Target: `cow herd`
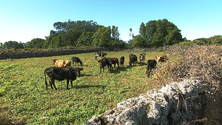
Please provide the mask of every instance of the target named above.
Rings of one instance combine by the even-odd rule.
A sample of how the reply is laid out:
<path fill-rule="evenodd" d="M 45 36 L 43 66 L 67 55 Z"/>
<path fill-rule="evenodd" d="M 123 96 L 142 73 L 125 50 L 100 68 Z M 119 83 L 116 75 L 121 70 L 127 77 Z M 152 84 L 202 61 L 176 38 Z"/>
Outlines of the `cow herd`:
<path fill-rule="evenodd" d="M 53 87 L 57 90 L 56 86 L 55 85 L 55 80 L 61 81 L 63 80 L 67 80 L 67 89 L 69 89 L 68 85 L 70 80 L 71 86 L 73 86 L 72 83 L 77 77 L 80 77 L 80 71 L 84 70 L 82 69 L 84 68 L 75 68 L 71 66 L 71 61 L 72 61 L 73 66 L 75 64 L 81 65 L 82 66 L 83 64 L 81 60 L 77 57 L 72 57 L 71 60 L 61 60 L 55 59 L 53 61 L 53 65 L 55 65 L 55 67 L 50 67 L 45 69 L 44 71 L 45 79 L 46 89 L 48 89 L 48 86 L 46 78 L 46 73 L 49 78 L 49 82 L 52 89 L 53 89 Z M 100 68 L 100 74 L 102 69 L 104 73 L 104 69 L 107 65 L 109 71 L 110 71 L 112 70 L 112 66 L 113 64 L 115 69 L 116 65 L 124 67 L 125 56 L 121 56 L 120 59 L 116 58 L 114 58 L 104 57 L 108 54 L 107 53 L 97 52 L 95 54 L 95 60 L 97 60 L 97 57 L 102 57 L 100 61 L 99 59 L 98 61 Z M 156 58 L 151 60 L 151 59 L 147 61 L 147 65 L 146 72 L 147 77 L 151 76 L 150 75 L 151 70 L 155 68 L 157 64 L 157 62 L 162 62 L 166 61 L 168 56 L 164 55 L 165 56 L 157 57 Z M 129 57 L 129 66 L 134 66 L 138 62 L 137 60 L 137 56 L 133 54 L 130 54 Z M 143 53 L 139 55 L 139 58 L 140 62 L 144 62 L 145 60 L 146 53 Z"/>

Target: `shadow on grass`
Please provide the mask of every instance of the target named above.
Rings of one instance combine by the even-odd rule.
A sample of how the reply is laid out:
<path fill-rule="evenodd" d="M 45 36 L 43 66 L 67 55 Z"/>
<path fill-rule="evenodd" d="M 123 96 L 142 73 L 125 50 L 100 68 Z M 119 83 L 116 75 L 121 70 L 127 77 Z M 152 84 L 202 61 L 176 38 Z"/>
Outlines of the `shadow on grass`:
<path fill-rule="evenodd" d="M 72 87 L 77 89 L 82 88 L 89 88 L 94 87 L 101 88 L 105 88 L 107 86 L 101 85 L 77 85 L 79 86 L 76 85 Z"/>
<path fill-rule="evenodd" d="M 80 74 L 80 77 L 87 76 L 92 76 L 94 75 L 86 74 Z"/>
<path fill-rule="evenodd" d="M 146 62 L 138 62 L 137 64 L 141 66 L 146 65 L 147 65 Z"/>
<path fill-rule="evenodd" d="M 122 71 L 127 71 L 127 69 L 130 69 L 135 66 L 126 66 L 124 67 L 115 67 L 117 68 L 112 67 L 112 71 L 111 69 L 110 73 L 120 73 Z"/>

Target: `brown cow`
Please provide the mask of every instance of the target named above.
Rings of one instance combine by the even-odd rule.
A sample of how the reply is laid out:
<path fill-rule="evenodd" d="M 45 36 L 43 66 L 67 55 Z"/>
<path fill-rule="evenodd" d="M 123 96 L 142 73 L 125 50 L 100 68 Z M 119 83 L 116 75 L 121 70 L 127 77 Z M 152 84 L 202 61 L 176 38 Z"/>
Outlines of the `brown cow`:
<path fill-rule="evenodd" d="M 71 66 L 71 61 L 69 60 L 61 60 L 55 59 L 54 58 L 53 63 L 56 67 L 62 67 Z"/>
<path fill-rule="evenodd" d="M 169 54 L 167 54 L 159 57 L 155 57 L 155 58 L 157 61 L 158 62 L 164 62 L 169 59 Z"/>

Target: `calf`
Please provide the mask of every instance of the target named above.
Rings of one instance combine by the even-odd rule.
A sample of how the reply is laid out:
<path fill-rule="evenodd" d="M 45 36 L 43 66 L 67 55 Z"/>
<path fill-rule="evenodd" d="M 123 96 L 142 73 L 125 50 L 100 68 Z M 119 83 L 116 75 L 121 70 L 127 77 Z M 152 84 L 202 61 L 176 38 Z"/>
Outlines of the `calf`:
<path fill-rule="evenodd" d="M 56 67 L 62 67 L 71 66 L 71 61 L 69 60 L 61 60 L 55 59 L 54 58 L 53 63 Z"/>
<path fill-rule="evenodd" d="M 150 75 L 151 70 L 155 68 L 157 63 L 155 59 L 151 60 L 148 60 L 147 63 L 147 69 L 146 72 L 148 78 Z"/>
<path fill-rule="evenodd" d="M 57 91 L 56 85 L 55 87 L 55 83 L 54 79 L 55 80 L 61 81 L 66 79 L 67 81 L 67 89 L 69 89 L 68 87 L 69 81 L 71 81 L 71 85 L 73 88 L 72 81 L 76 79 L 76 77 L 80 77 L 80 71 L 84 69 L 82 68 L 74 68 L 70 66 L 66 66 L 68 67 L 50 67 L 45 69 L 44 72 L 45 77 L 46 91 L 48 88 L 48 86 L 46 78 L 46 74 L 47 74 L 50 80 L 49 81 L 51 87 L 53 90 L 53 85 L 54 87 Z"/>
<path fill-rule="evenodd" d="M 82 61 L 77 57 L 72 57 L 71 60 L 72 60 L 72 64 L 74 64 L 74 62 L 78 64 L 80 63 L 81 67 L 82 65 Z"/>
<path fill-rule="evenodd" d="M 125 59 L 123 55 L 120 59 L 120 66 L 121 64 L 124 68 L 124 61 Z"/>
<path fill-rule="evenodd" d="M 112 64 L 114 64 L 114 69 L 116 65 L 117 64 L 119 68 L 119 63 L 118 58 L 108 58 L 109 61 L 112 68 Z"/>
<path fill-rule="evenodd" d="M 100 64 L 100 72 L 101 74 L 101 70 L 102 68 L 104 73 L 104 67 L 107 66 L 110 71 L 111 69 L 111 65 L 109 61 L 105 56 L 104 58 L 103 58 L 97 62 L 101 63 Z"/>
<path fill-rule="evenodd" d="M 146 53 L 142 53 L 143 54 L 140 54 L 139 58 L 141 63 L 141 61 L 145 61 L 145 59 Z"/>
<path fill-rule="evenodd" d="M 133 54 L 130 54 L 129 57 L 130 62 L 129 63 L 130 67 L 133 63 L 133 65 L 136 65 L 137 60 L 137 56 Z"/>
<path fill-rule="evenodd" d="M 103 57 L 107 55 L 107 53 L 100 52 L 96 52 L 95 54 L 95 58 L 97 61 L 97 57 Z"/>

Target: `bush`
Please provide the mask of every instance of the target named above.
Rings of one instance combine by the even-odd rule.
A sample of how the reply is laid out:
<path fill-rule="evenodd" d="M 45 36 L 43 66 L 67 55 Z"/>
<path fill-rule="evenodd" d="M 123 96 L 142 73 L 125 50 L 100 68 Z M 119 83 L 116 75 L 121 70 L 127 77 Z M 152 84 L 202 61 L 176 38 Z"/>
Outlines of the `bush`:
<path fill-rule="evenodd" d="M 221 70 L 222 72 L 221 60 L 222 46 L 215 45 L 207 46 L 194 45 L 192 46 L 185 46 L 175 45 L 169 47 L 167 52 L 172 53 L 171 58 L 175 60 L 170 60 L 164 64 L 158 64 L 157 68 L 153 76 L 152 75 L 152 80 L 155 80 L 155 82 L 158 82 L 160 86 L 167 83 L 174 81 L 178 81 L 186 78 L 191 79 L 196 79 L 201 80 L 203 86 L 201 87 L 205 87 L 206 101 L 207 102 L 205 102 L 207 107 L 205 112 L 205 116 L 208 120 L 208 123 L 211 124 L 222 123 L 222 113 L 221 115 L 222 110 L 221 106 L 222 102 L 221 83 Z"/>

